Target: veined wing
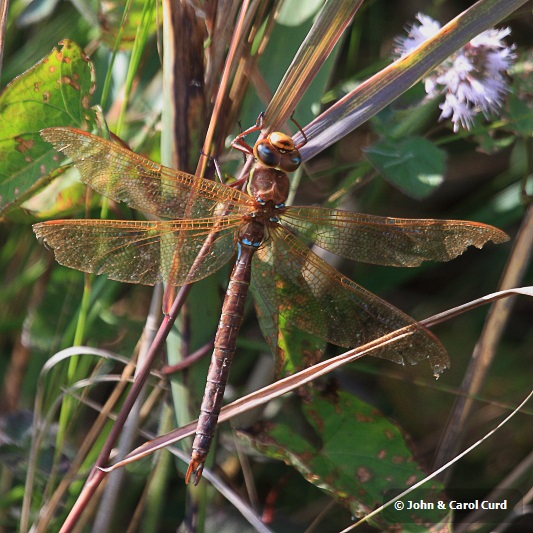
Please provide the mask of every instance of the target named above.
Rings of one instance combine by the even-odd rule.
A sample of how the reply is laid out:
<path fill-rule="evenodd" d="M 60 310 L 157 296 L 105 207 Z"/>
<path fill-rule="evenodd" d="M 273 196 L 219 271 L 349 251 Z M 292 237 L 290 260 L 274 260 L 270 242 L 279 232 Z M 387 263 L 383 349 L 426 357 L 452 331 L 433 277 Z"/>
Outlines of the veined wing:
<path fill-rule="evenodd" d="M 111 279 L 123 282 L 150 285 L 160 282 L 168 282 L 177 286 L 196 281 L 209 275 L 225 264 L 234 254 L 238 228 L 241 223 L 241 217 L 223 217 L 216 219 L 202 219 L 152 222 L 148 221 L 66 220 L 50 221 L 33 225 L 33 229 L 37 237 L 45 242 L 54 252 L 57 261 L 62 265 L 86 272 L 106 275 Z"/>
<path fill-rule="evenodd" d="M 269 229 L 269 238 L 255 254 L 252 278 L 257 291 L 273 316 L 278 317 L 305 331 L 337 345 L 349 348 L 359 346 L 401 328 L 410 327 L 414 333 L 376 351 L 371 354 L 403 364 L 407 362 L 413 364 L 428 358 L 435 373 L 439 373 L 450 364 L 445 349 L 434 335 L 407 315 L 342 275 L 322 260 L 282 226 Z"/>
<path fill-rule="evenodd" d="M 416 266 L 427 260 L 447 261 L 461 254 L 471 245 L 480 248 L 491 239 L 496 244 L 508 240 L 508 236 L 497 228 L 481 223 L 451 220 L 419 219 L 410 219 L 381 217 L 325 208 L 311 207 L 289 207 L 281 218 L 281 224 L 324 249 L 343 257 L 374 264 L 409 267 Z"/>
<path fill-rule="evenodd" d="M 124 202 L 134 209 L 171 219 L 198 218 L 227 214 L 247 213 L 253 204 L 252 199 L 247 195 L 230 187 L 183 172 L 174 170 L 155 163 L 114 143 L 80 130 L 64 127 L 42 129 L 41 135 L 45 141 L 52 143 L 56 150 L 70 157 L 80 172 L 82 181 L 103 195 L 118 202 Z"/>

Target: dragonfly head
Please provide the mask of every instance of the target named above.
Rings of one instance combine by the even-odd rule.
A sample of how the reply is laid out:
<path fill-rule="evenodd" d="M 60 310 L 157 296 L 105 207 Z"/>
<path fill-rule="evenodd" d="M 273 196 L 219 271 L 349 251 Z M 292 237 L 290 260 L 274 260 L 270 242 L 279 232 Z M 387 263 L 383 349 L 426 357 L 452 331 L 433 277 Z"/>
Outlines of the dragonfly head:
<path fill-rule="evenodd" d="M 256 143 L 253 150 L 254 156 L 259 163 L 263 166 L 280 170 L 288 173 L 296 171 L 301 163 L 301 156 L 291 137 L 281 132 L 273 132 L 264 139 Z"/>

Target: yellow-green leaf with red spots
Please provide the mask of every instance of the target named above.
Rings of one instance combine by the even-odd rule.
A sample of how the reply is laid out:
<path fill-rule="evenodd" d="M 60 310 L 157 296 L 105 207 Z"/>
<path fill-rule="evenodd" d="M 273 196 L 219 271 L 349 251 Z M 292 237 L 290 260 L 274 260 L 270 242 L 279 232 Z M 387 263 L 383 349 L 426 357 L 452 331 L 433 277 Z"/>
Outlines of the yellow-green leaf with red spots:
<path fill-rule="evenodd" d="M 87 130 L 101 130 L 103 123 L 99 109 L 91 106 L 91 99 L 95 89 L 94 69 L 88 57 L 78 45 L 71 41 L 64 40 L 59 49 L 55 49 L 31 68 L 13 80 L 0 95 L 0 212 L 5 212 L 29 198 L 49 181 L 48 174 L 58 166 L 59 156 L 50 144 L 41 139 L 39 133 L 42 128 L 54 126 L 72 126 Z"/>

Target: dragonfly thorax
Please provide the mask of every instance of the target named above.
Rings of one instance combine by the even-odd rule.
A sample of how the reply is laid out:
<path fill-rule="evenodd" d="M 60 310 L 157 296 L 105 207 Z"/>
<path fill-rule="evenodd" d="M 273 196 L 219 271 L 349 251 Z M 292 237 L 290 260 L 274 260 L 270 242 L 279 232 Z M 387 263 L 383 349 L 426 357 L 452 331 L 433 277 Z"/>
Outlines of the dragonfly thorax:
<path fill-rule="evenodd" d="M 252 219 L 245 224 L 240 228 L 238 240 L 243 245 L 258 248 L 263 240 L 265 231 L 265 225 L 258 220 Z"/>
<path fill-rule="evenodd" d="M 250 179 L 248 189 L 248 193 L 253 197 L 257 204 L 263 205 L 270 202 L 277 206 L 283 205 L 286 201 L 289 193 L 290 185 L 290 181 L 286 173 L 276 169 L 259 166 L 253 169 L 253 173 Z"/>

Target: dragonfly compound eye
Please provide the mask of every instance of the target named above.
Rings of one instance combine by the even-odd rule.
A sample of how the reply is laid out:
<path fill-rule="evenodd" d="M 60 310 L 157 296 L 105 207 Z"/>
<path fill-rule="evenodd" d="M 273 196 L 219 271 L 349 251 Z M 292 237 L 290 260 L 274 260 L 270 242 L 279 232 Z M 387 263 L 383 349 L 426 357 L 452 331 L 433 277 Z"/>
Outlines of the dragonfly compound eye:
<path fill-rule="evenodd" d="M 258 142 L 254 147 L 254 156 L 264 165 L 268 167 L 275 168 L 279 166 L 280 162 L 280 154 L 267 138 L 263 140 Z"/>
<path fill-rule="evenodd" d="M 279 167 L 283 171 L 288 173 L 296 171 L 299 167 L 301 163 L 301 156 L 298 150 L 294 149 L 293 151 L 281 155 Z"/>

